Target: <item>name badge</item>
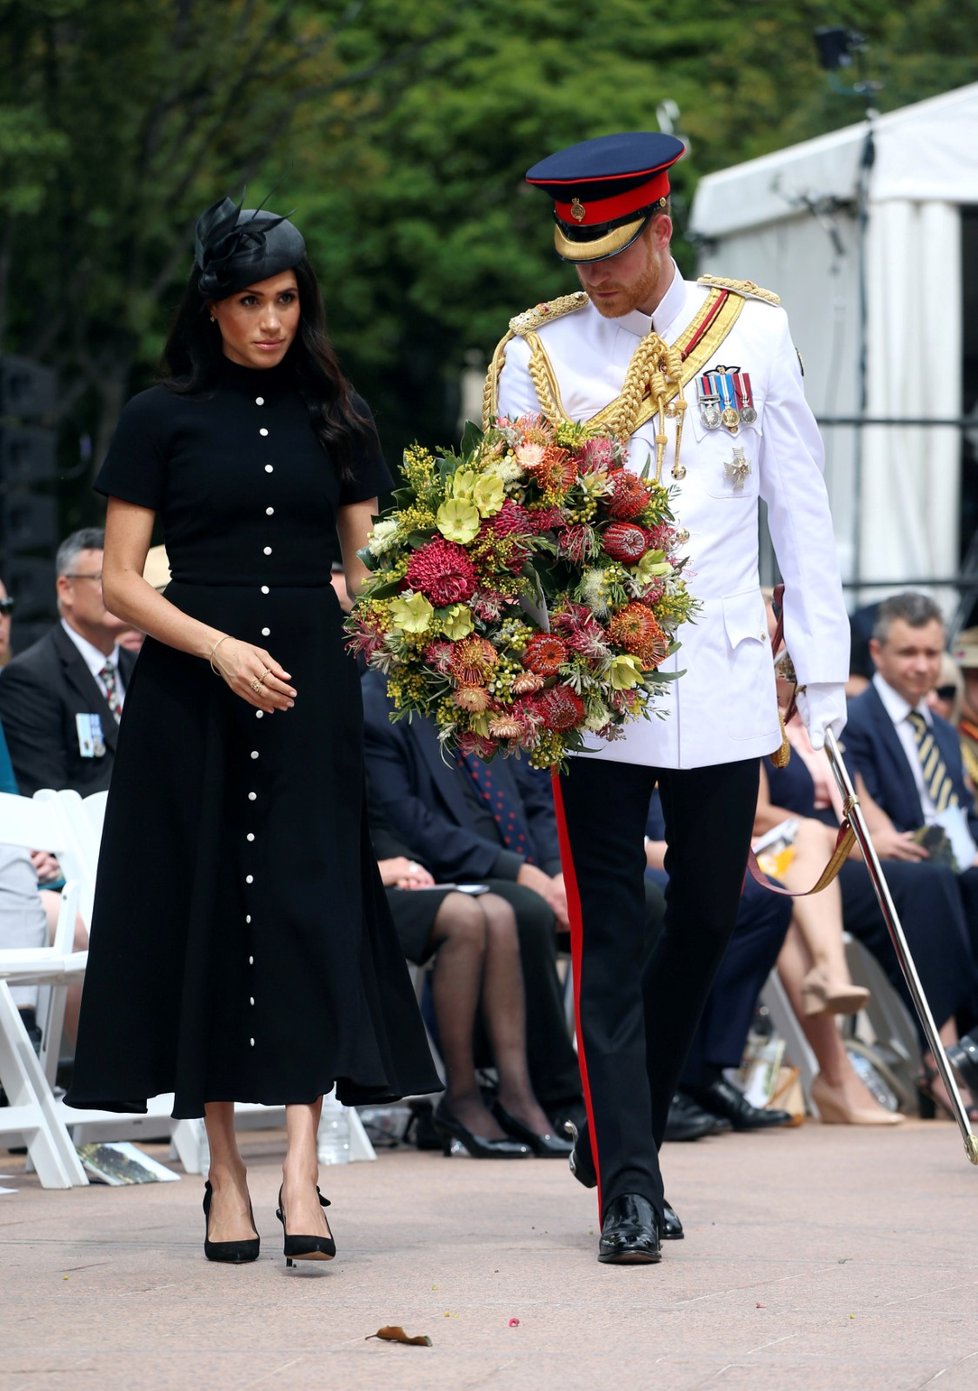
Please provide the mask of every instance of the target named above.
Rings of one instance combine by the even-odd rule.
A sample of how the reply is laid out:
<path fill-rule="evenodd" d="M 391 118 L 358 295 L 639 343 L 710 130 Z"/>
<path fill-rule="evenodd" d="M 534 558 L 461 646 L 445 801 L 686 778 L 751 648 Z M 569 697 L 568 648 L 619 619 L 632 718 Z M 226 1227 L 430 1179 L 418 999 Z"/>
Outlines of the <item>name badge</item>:
<path fill-rule="evenodd" d="M 80 713 L 75 716 L 79 750 L 80 756 L 84 758 L 96 758 L 103 757 L 107 751 L 100 716 L 96 713 Z"/>

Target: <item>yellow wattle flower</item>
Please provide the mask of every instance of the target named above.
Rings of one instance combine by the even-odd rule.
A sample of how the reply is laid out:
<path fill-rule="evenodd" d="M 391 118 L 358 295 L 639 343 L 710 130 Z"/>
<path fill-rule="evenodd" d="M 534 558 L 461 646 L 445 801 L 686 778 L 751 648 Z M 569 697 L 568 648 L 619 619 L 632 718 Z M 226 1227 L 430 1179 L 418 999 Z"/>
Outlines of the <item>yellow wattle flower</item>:
<path fill-rule="evenodd" d="M 436 514 L 436 524 L 440 533 L 448 540 L 463 545 L 472 541 L 478 533 L 480 526 L 480 514 L 474 503 L 466 500 L 452 499 L 442 503 Z"/>
<path fill-rule="evenodd" d="M 434 608 L 424 594 L 414 593 L 409 596 L 393 599 L 390 604 L 390 614 L 396 627 L 406 633 L 422 633 L 428 630 L 434 614 Z"/>

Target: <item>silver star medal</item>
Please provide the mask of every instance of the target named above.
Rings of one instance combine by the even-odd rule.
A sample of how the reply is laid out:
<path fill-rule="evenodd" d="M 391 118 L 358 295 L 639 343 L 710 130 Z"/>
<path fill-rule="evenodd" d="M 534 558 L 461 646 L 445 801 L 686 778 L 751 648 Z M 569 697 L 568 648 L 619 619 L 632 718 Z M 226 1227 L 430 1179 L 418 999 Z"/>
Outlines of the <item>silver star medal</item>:
<path fill-rule="evenodd" d="M 743 446 L 735 446 L 732 459 L 724 464 L 725 475 L 731 482 L 736 491 L 742 488 L 751 471 L 750 462 L 745 458 Z"/>

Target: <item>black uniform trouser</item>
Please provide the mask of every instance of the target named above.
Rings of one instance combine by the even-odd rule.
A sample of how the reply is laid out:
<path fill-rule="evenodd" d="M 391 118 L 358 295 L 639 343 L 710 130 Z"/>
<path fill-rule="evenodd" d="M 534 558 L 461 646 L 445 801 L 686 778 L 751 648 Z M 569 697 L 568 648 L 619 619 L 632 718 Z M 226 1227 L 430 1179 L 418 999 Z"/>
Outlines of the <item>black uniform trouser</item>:
<path fill-rule="evenodd" d="M 691 770 L 659 769 L 580 757 L 572 758 L 570 769 L 559 780 L 572 865 L 566 865 L 578 996 L 578 1049 L 603 1211 L 611 1200 L 628 1192 L 645 1196 L 661 1215 L 664 1200 L 657 1151 L 663 1139 L 667 1115 L 700 1014 L 736 920 L 758 793 L 759 758 Z M 669 876 L 663 932 L 645 964 L 644 832 L 650 797 L 658 782 L 668 843 L 666 866 Z"/>

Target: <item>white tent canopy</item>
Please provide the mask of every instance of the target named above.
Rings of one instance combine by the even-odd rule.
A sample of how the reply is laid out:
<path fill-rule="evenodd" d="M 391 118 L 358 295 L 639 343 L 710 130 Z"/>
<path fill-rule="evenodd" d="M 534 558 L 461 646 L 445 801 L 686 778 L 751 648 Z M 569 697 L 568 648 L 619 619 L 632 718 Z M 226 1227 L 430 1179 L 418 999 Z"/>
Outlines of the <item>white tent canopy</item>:
<path fill-rule="evenodd" d="M 866 417 L 948 419 L 962 415 L 962 286 L 961 207 L 978 204 L 978 83 L 703 178 L 691 212 L 691 231 L 703 240 L 700 271 L 750 279 L 779 293 L 791 317 L 793 335 L 805 361 L 807 395 L 818 417 L 856 417 L 864 394 Z M 870 598 L 873 580 L 890 588 L 904 580 L 957 572 L 961 439 L 957 427 L 864 426 L 860 440 L 854 427 L 825 426 L 827 470 L 844 576 Z M 860 237 L 859 212 L 862 180 L 867 232 Z M 859 365 L 865 340 L 865 377 Z M 869 132 L 874 158 L 867 162 Z"/>

